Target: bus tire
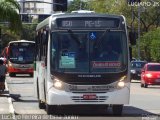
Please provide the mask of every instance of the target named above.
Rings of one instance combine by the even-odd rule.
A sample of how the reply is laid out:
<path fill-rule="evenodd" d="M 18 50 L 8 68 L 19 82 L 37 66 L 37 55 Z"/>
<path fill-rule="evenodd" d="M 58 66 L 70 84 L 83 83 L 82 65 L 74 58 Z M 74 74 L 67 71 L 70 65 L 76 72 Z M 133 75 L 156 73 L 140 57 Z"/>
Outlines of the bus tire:
<path fill-rule="evenodd" d="M 114 115 L 119 116 L 121 116 L 122 115 L 123 105 L 112 105 L 112 110 Z"/>
<path fill-rule="evenodd" d="M 40 100 L 39 96 L 39 92 L 38 81 L 37 83 L 37 92 L 38 104 L 39 109 L 45 109 L 45 103 Z"/>
<path fill-rule="evenodd" d="M 38 100 L 38 103 L 39 109 L 45 109 L 45 103 L 40 100 Z"/>

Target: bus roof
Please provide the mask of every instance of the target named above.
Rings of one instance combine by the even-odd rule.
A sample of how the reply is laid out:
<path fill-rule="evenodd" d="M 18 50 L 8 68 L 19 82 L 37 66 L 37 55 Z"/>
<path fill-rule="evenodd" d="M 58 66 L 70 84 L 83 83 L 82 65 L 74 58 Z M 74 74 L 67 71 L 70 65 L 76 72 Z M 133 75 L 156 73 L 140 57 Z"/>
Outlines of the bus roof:
<path fill-rule="evenodd" d="M 15 41 L 8 42 L 10 43 L 8 44 L 12 43 L 16 43 L 25 42 L 36 43 L 34 41 L 22 40 L 19 40 Z"/>
<path fill-rule="evenodd" d="M 83 10 L 79 10 L 77 11 L 73 11 L 70 13 L 96 13 L 93 11 Z"/>

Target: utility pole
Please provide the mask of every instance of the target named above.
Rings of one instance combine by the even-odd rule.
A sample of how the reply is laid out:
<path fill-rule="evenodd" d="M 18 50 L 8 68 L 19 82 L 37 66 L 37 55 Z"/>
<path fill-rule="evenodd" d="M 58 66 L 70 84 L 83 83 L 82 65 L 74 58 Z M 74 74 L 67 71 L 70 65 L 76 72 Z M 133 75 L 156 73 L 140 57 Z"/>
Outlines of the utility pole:
<path fill-rule="evenodd" d="M 132 17 L 131 30 L 133 33 L 134 31 L 134 24 L 133 26 L 134 18 L 134 10 L 132 5 L 131 7 Z"/>
<path fill-rule="evenodd" d="M 140 21 L 141 11 L 141 7 L 139 3 L 138 10 L 138 58 L 140 61 Z"/>

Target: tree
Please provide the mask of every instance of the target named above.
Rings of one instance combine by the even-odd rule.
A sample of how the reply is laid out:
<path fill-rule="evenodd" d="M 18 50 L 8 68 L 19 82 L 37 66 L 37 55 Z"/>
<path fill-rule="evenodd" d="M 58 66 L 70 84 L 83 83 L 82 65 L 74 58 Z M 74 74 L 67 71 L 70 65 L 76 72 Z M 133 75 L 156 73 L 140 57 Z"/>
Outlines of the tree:
<path fill-rule="evenodd" d="M 68 8 L 68 12 L 74 11 L 77 10 L 88 10 L 88 6 L 87 2 L 85 2 L 81 0 L 73 0 L 69 6 Z"/>
<path fill-rule="evenodd" d="M 29 40 L 30 41 L 34 41 L 35 40 L 35 36 L 36 32 L 35 32 L 37 24 L 27 24 L 29 25 L 25 24 L 27 25 L 23 25 L 22 34 L 21 35 L 21 39 Z"/>
<path fill-rule="evenodd" d="M 90 7 L 91 8 L 97 12 L 99 13 L 114 14 L 124 15 L 126 17 L 128 25 L 132 26 L 131 25 L 131 23 L 133 23 L 136 29 L 138 26 L 138 4 L 133 4 L 129 5 L 127 2 L 127 0 L 88 0 Z M 140 20 L 141 24 L 141 32 L 143 35 L 143 32 L 148 32 L 148 31 L 153 29 L 159 27 L 160 23 L 160 6 L 155 4 L 157 2 L 152 2 L 154 1 L 149 2 L 147 1 L 149 0 L 144 0 L 140 5 L 141 12 L 141 16 Z M 134 18 L 132 22 L 132 19 L 132 14 L 131 10 L 133 9 Z M 149 4 L 144 4 L 146 1 L 146 3 L 148 2 Z M 157 1 L 158 3 L 158 0 L 154 0 Z"/>
<path fill-rule="evenodd" d="M 141 38 L 140 44 L 141 52 L 142 53 L 141 56 L 142 57 L 148 61 L 153 61 L 160 62 L 160 47 L 159 49 L 160 43 L 159 39 L 160 37 L 160 33 L 159 35 L 160 31 L 160 28 L 157 28 L 157 29 L 150 31 L 144 34 Z"/>
<path fill-rule="evenodd" d="M 0 0 L 0 21 L 2 22 L 6 21 L 9 22 L 9 27 L 12 31 L 17 32 L 19 32 L 21 28 L 22 24 L 21 23 L 20 15 L 17 13 L 20 11 L 20 7 L 17 1 L 13 0 Z"/>
<path fill-rule="evenodd" d="M 141 31 L 144 32 L 148 32 L 149 30 L 153 30 L 155 28 L 159 27 L 160 23 L 159 20 L 160 22 L 160 6 L 157 6 L 151 5 L 149 6 L 141 6 L 141 16 L 140 20 L 141 24 Z M 138 11 L 138 9 L 136 6 L 134 9 L 134 14 L 135 18 L 138 18 L 138 13 L 137 15 Z"/>
<path fill-rule="evenodd" d="M 116 5 L 116 1 L 112 0 L 88 0 L 88 4 L 90 5 L 90 8 L 98 13 L 112 13 L 112 10 L 116 8 L 113 7 Z"/>

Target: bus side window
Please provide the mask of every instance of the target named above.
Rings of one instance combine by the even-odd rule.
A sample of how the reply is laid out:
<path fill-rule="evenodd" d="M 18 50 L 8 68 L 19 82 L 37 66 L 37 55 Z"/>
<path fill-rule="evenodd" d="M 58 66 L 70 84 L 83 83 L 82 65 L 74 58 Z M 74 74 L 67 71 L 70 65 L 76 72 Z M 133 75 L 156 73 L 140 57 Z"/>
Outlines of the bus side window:
<path fill-rule="evenodd" d="M 48 41 L 48 34 L 49 32 L 48 31 L 44 29 L 42 35 L 41 34 L 42 43 L 41 47 L 43 48 L 41 48 L 42 52 L 42 61 L 44 61 L 46 66 L 47 66 L 47 51 L 48 45 L 47 47 L 48 43 L 47 45 Z"/>
<path fill-rule="evenodd" d="M 48 31 L 46 30 L 44 30 L 42 34 L 42 43 L 46 45 L 47 45 L 48 41 Z"/>
<path fill-rule="evenodd" d="M 40 49 L 41 45 L 41 32 L 39 31 L 37 36 L 36 39 L 37 37 L 36 42 L 36 46 L 38 50 L 36 53 L 36 57 L 37 61 L 40 61 L 41 59 L 41 47 Z"/>
<path fill-rule="evenodd" d="M 35 58 L 34 56 L 35 61 L 37 61 L 38 53 L 38 33 L 35 38 Z"/>

